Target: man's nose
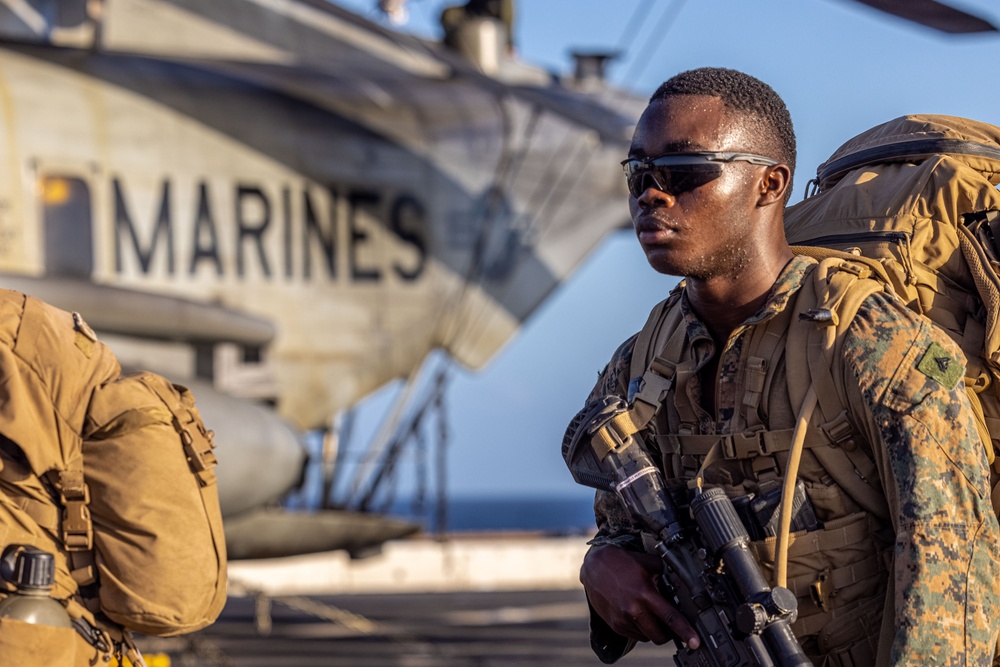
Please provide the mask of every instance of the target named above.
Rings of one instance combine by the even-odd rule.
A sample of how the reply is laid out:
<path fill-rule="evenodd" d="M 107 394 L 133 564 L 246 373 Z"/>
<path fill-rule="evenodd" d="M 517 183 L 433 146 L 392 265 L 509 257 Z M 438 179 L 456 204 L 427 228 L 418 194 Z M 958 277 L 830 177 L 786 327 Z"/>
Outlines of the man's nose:
<path fill-rule="evenodd" d="M 676 198 L 660 189 L 659 185 L 651 175 L 648 175 L 643 178 L 641 185 L 643 189 L 642 193 L 638 198 L 638 203 L 641 207 L 648 208 L 662 206 L 672 206 Z"/>

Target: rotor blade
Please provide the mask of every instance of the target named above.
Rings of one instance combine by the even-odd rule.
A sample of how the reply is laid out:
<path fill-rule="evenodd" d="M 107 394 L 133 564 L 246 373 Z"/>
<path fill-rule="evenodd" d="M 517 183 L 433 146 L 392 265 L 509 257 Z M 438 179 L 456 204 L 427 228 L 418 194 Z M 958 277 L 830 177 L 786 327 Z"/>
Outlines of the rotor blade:
<path fill-rule="evenodd" d="M 856 0 L 856 1 L 892 15 L 950 34 L 961 34 L 991 32 L 998 32 L 998 28 L 986 20 L 934 0 Z"/>

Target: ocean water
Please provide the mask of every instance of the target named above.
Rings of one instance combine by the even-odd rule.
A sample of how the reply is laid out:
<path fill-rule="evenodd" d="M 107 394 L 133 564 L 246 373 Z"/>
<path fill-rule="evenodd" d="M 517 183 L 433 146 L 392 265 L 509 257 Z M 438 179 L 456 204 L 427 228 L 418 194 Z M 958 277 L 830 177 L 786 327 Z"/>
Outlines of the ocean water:
<path fill-rule="evenodd" d="M 590 535 L 596 530 L 592 503 L 588 498 L 500 497 L 453 497 L 448 499 L 445 517 L 445 531 L 467 532 L 476 531 L 537 531 L 554 535 Z M 422 523 L 427 531 L 438 530 L 436 509 L 433 502 L 429 502 L 423 512 L 414 509 L 412 499 L 394 502 L 390 515 Z"/>

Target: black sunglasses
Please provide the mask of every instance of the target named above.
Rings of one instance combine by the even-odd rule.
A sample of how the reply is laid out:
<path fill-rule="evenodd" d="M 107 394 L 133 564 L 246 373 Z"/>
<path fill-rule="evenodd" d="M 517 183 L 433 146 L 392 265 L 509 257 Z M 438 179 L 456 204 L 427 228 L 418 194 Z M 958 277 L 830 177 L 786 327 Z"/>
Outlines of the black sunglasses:
<path fill-rule="evenodd" d="M 692 152 L 690 153 L 675 153 L 649 158 L 628 158 L 621 163 L 625 172 L 629 193 L 638 199 L 648 187 L 653 187 L 665 193 L 675 196 L 691 191 L 721 176 L 722 164 L 740 161 L 767 166 L 775 166 L 780 162 L 760 155 L 736 152 Z"/>

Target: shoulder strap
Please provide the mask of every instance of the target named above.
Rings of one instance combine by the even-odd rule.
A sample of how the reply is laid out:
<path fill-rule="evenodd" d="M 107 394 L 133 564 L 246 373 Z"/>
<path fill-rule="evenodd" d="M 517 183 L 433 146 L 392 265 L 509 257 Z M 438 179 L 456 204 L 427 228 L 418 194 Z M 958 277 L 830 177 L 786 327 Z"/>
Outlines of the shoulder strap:
<path fill-rule="evenodd" d="M 640 431 L 647 426 L 662 406 L 668 393 L 674 386 L 676 379 L 676 361 L 681 355 L 685 333 L 681 323 L 680 309 L 676 305 L 680 297 L 680 285 L 669 297 L 655 306 L 636 340 L 630 365 L 629 391 L 631 408 L 627 411 L 618 414 L 593 435 L 591 444 L 596 454 L 601 458 L 617 447 L 618 443 Z M 663 331 L 668 337 L 662 351 L 649 362 L 650 351 L 660 337 Z"/>
<path fill-rule="evenodd" d="M 680 285 L 669 296 L 654 307 L 637 337 L 633 351 L 630 369 L 630 380 L 642 377 L 646 370 L 652 357 L 650 349 L 658 339 L 665 326 L 669 332 L 671 327 L 675 328 L 680 324 L 680 309 L 675 307 L 680 297 Z M 671 321 L 668 326 L 665 321 L 669 315 Z"/>
<path fill-rule="evenodd" d="M 854 428 L 847 418 L 846 397 L 842 384 L 834 375 L 844 334 L 862 304 L 871 294 L 883 290 L 883 284 L 876 280 L 864 280 L 871 275 L 864 264 L 831 257 L 820 262 L 803 284 L 795 305 L 799 317 L 791 323 L 786 348 L 786 358 L 789 395 L 793 406 L 802 406 L 809 386 L 816 390 L 817 409 L 812 418 L 813 424 L 824 431 L 838 445 L 811 450 L 838 485 L 845 489 L 863 508 L 882 518 L 889 515 L 874 462 L 854 440 Z"/>

